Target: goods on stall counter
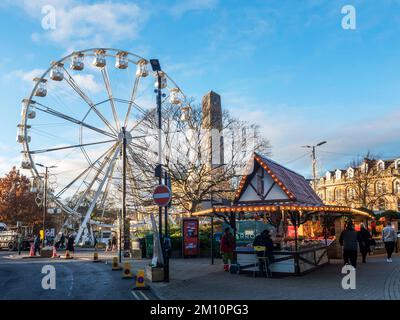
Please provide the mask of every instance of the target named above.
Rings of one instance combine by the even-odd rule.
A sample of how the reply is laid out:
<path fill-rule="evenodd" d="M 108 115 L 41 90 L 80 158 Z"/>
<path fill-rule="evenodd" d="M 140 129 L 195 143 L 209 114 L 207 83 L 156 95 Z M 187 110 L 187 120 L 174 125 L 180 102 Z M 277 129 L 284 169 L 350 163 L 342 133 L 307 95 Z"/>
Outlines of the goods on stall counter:
<path fill-rule="evenodd" d="M 302 241 L 298 241 L 298 249 L 304 250 L 305 249 L 309 249 L 318 247 L 322 247 L 325 245 L 318 240 L 300 240 Z M 286 251 L 295 251 L 295 241 L 293 240 L 289 240 L 291 241 L 285 241 L 282 246 L 282 249 Z"/>

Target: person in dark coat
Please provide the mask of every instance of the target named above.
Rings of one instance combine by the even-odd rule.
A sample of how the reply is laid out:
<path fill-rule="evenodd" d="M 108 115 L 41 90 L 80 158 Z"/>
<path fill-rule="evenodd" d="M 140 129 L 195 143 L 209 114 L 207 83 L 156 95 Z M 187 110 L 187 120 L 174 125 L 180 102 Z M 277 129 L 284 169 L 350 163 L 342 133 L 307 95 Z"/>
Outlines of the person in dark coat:
<path fill-rule="evenodd" d="M 368 231 L 363 223 L 361 223 L 360 226 L 360 231 L 358 232 L 359 242 L 360 251 L 362 256 L 362 262 L 365 263 L 366 263 L 366 259 L 367 253 L 371 252 L 370 251 L 371 237 L 372 239 L 370 232 Z"/>
<path fill-rule="evenodd" d="M 36 257 L 36 252 L 37 250 L 40 256 L 40 239 L 38 235 L 35 235 L 34 240 L 34 254 Z"/>
<path fill-rule="evenodd" d="M 272 250 L 273 252 L 273 242 L 270 235 L 268 230 L 263 230 L 262 233 L 256 236 L 253 242 L 253 247 L 263 247 L 263 250 L 256 251 L 257 257 L 268 257 L 268 261 L 267 259 L 258 259 L 259 261 L 258 266 L 259 264 L 259 269 L 261 273 L 264 273 L 268 267 L 268 263 L 272 261 L 273 259 Z"/>
<path fill-rule="evenodd" d="M 74 237 L 71 233 L 71 235 L 69 235 L 67 243 L 67 248 L 65 249 L 71 252 L 74 252 Z"/>
<path fill-rule="evenodd" d="M 356 268 L 357 262 L 358 246 L 359 242 L 359 237 L 353 226 L 352 222 L 348 222 L 346 228 L 341 234 L 339 240 L 340 245 L 343 246 L 343 254 L 344 264 L 349 264 L 349 262 L 355 268 Z"/>

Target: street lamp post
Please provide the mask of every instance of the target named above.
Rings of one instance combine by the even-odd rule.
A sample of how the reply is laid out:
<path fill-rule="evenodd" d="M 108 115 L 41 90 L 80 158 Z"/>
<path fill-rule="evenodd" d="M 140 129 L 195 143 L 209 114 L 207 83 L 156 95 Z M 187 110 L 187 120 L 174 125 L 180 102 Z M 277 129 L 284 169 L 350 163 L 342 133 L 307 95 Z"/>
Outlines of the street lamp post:
<path fill-rule="evenodd" d="M 121 219 L 123 230 L 124 239 L 123 243 L 124 257 L 129 257 L 130 255 L 130 225 L 131 224 L 127 223 L 126 216 L 126 156 L 127 140 L 126 133 L 127 135 L 126 128 L 122 126 L 122 131 L 123 137 L 122 141 L 123 173 L 122 178 L 123 176 L 122 183 L 122 219 Z"/>
<path fill-rule="evenodd" d="M 44 181 L 44 188 L 43 192 L 44 196 L 43 211 L 43 246 L 45 243 L 45 238 L 46 240 L 45 233 L 45 223 L 47 208 L 47 198 L 48 180 L 48 169 L 55 168 L 57 167 L 55 166 L 46 166 L 39 163 L 36 163 L 37 166 L 45 168 Z"/>
<path fill-rule="evenodd" d="M 155 91 L 157 94 L 156 102 L 157 102 L 158 127 L 159 134 L 158 135 L 158 164 L 156 168 L 156 176 L 158 176 L 160 186 L 162 183 L 162 125 L 162 116 L 161 111 L 162 113 L 161 105 L 162 93 L 161 88 L 162 90 L 161 77 L 161 67 L 158 59 L 151 59 L 150 62 L 152 69 L 157 75 L 157 88 Z M 164 261 L 165 263 L 165 252 L 163 243 L 162 238 L 163 240 L 162 229 L 162 207 L 159 207 L 159 238 Z M 166 269 L 164 267 L 164 279 L 166 279 L 165 273 Z"/>
<path fill-rule="evenodd" d="M 313 146 L 307 145 L 302 147 L 307 148 L 313 149 L 312 150 L 312 156 L 311 154 L 312 162 L 312 175 L 313 185 L 313 189 L 316 190 L 316 182 L 317 177 L 316 166 L 316 148 L 322 145 L 327 143 L 327 141 L 323 141 Z"/>
<path fill-rule="evenodd" d="M 162 140 L 161 142 L 162 134 L 162 116 L 161 111 L 162 113 L 161 104 L 162 95 L 161 86 L 161 67 L 158 59 L 151 59 L 150 61 L 153 71 L 157 73 L 157 89 L 155 90 L 157 94 L 156 102 L 157 102 L 158 129 L 159 133 L 158 138 L 158 157 L 159 157 L 158 161 L 158 165 L 156 169 L 157 175 L 159 179 L 159 184 L 162 185 Z M 159 236 L 161 242 L 162 234 L 162 210 L 160 206 L 159 211 Z"/>

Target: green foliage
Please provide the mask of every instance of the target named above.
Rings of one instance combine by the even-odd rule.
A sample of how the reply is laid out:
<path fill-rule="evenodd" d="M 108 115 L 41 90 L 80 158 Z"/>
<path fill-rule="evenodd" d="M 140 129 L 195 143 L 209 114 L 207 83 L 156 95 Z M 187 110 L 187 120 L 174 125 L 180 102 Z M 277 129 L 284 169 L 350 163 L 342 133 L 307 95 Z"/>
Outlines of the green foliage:
<path fill-rule="evenodd" d="M 383 217 L 391 219 L 400 219 L 400 212 L 399 212 L 392 210 L 387 210 L 380 214 L 374 214 L 375 218 L 379 219 L 379 218 Z"/>
<path fill-rule="evenodd" d="M 169 230 L 171 241 L 172 249 L 175 251 L 181 251 L 182 249 L 182 233 L 181 226 L 171 226 Z M 201 225 L 199 231 L 200 250 L 206 250 L 210 249 L 211 245 L 210 243 L 211 239 L 211 229 L 210 225 Z"/>

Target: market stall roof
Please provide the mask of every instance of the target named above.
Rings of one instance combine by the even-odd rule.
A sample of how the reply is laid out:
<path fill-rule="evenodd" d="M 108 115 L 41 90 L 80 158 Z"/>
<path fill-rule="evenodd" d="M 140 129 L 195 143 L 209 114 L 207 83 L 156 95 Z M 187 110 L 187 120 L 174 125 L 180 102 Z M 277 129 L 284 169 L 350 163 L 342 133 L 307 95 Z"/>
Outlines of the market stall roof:
<path fill-rule="evenodd" d="M 283 202 L 313 205 L 323 205 L 322 201 L 315 192 L 308 181 L 301 175 L 287 168 L 264 156 L 254 153 L 247 166 L 247 170 L 248 174 L 243 176 L 235 195 L 234 203 L 253 203 L 257 202 L 267 204 L 265 203 Z"/>
<path fill-rule="evenodd" d="M 255 153 L 246 166 L 248 174 L 243 177 L 237 190 L 234 201 L 232 206 L 217 206 L 215 204 L 212 208 L 192 213 L 192 216 L 211 216 L 217 214 L 235 212 L 272 212 L 280 210 L 289 211 L 303 211 L 309 213 L 328 212 L 332 213 L 353 214 L 359 215 L 367 217 L 373 217 L 368 213 L 361 210 L 343 206 L 333 206 L 325 205 L 312 188 L 308 181 L 301 175 L 283 166 L 264 156 Z"/>

